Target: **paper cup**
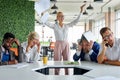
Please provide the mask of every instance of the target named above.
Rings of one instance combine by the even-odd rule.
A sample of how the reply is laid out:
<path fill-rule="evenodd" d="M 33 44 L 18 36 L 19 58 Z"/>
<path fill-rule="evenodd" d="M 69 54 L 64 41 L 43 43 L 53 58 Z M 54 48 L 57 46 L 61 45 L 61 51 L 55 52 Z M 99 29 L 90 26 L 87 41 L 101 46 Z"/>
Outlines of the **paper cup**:
<path fill-rule="evenodd" d="M 47 66 L 48 58 L 47 56 L 43 56 L 43 63 L 45 66 L 46 64 Z"/>

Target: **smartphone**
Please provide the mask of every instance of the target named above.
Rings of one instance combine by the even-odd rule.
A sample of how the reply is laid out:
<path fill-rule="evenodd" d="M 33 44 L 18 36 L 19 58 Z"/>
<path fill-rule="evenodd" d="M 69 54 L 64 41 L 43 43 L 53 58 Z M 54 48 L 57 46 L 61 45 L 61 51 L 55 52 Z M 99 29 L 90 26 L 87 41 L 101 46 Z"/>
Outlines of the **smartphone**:
<path fill-rule="evenodd" d="M 107 43 L 105 45 L 107 48 L 109 44 Z"/>
<path fill-rule="evenodd" d="M 105 45 L 107 48 L 109 44 L 107 43 Z M 104 41 L 106 41 L 105 39 Z"/>

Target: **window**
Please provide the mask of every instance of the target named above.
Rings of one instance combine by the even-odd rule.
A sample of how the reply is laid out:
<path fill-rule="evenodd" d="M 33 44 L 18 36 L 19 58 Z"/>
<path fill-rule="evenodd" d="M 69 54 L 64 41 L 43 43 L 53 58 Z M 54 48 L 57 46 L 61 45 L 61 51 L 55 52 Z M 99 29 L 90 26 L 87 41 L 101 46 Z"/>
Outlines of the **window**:
<path fill-rule="evenodd" d="M 55 37 L 54 32 L 51 28 L 44 26 L 46 27 L 42 27 L 42 25 L 40 26 L 35 26 L 35 30 L 40 36 L 40 41 L 49 42 L 51 38 L 52 41 L 55 41 Z M 84 31 L 84 26 L 76 26 L 69 28 L 68 36 L 68 40 L 70 44 L 71 47 L 72 45 L 72 43 L 77 43 L 77 40 L 81 38 L 81 36 Z"/>
<path fill-rule="evenodd" d="M 71 47 L 72 45 L 72 43 L 77 43 L 77 40 L 81 38 L 82 34 L 84 31 L 84 26 L 76 26 L 69 28 L 68 36 L 68 40 L 70 44 Z"/>
<path fill-rule="evenodd" d="M 120 38 L 120 30 L 119 32 L 120 28 L 120 10 L 119 10 L 117 11 L 116 12 L 116 19 L 115 20 L 116 26 L 115 31 L 116 29 L 115 33 L 115 37 L 117 38 Z"/>
<path fill-rule="evenodd" d="M 101 42 L 102 40 L 102 38 L 100 34 L 100 29 L 103 27 L 105 27 L 105 19 L 103 17 L 102 19 L 95 21 L 95 26 L 93 28 L 93 33 L 94 33 L 96 37 L 98 42 Z"/>

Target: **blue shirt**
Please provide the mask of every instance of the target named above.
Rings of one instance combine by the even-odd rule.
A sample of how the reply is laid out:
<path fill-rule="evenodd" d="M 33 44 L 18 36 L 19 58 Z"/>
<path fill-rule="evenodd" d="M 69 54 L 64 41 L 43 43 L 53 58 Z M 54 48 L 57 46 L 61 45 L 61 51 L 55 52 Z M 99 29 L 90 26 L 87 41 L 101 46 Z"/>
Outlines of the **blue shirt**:
<path fill-rule="evenodd" d="M 10 59 L 10 54 L 8 52 L 7 54 L 4 52 L 3 51 L 2 62 L 8 62 Z"/>
<path fill-rule="evenodd" d="M 100 46 L 97 42 L 94 42 L 92 49 L 94 51 L 88 56 L 90 56 L 90 60 L 96 62 L 97 62 L 97 56 L 99 52 Z M 85 53 L 83 51 L 83 49 L 78 57 L 76 53 L 73 55 L 73 59 L 74 61 L 78 61 L 80 59 L 82 61 L 86 60 L 85 59 Z"/>

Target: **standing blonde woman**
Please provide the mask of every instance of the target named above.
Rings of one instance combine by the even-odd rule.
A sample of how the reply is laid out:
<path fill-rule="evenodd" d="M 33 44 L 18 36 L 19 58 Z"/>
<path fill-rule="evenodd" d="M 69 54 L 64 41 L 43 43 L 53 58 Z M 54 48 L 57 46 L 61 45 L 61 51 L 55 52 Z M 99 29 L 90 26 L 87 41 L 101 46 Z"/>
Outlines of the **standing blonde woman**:
<path fill-rule="evenodd" d="M 78 23 L 83 10 L 83 8 L 85 5 L 85 4 L 81 6 L 80 9 L 81 9 L 79 14 L 77 18 L 71 22 L 67 24 L 64 24 L 63 20 L 64 22 L 64 17 L 63 12 L 58 12 L 56 16 L 57 20 L 58 21 L 54 24 L 48 22 L 44 23 L 49 27 L 54 30 L 56 42 L 55 41 L 54 56 L 54 61 L 61 61 L 63 58 L 63 61 L 68 61 L 69 57 L 69 53 L 70 53 L 69 49 L 68 36 L 68 29 L 69 27 L 73 27 L 74 25 Z M 55 69 L 55 75 L 59 75 L 59 69 Z M 66 67 L 65 71 L 65 75 L 68 75 L 68 70 Z"/>
<path fill-rule="evenodd" d="M 26 56 L 25 55 L 25 60 L 28 62 L 32 61 L 36 61 L 40 59 L 40 46 L 39 37 L 38 33 L 34 32 L 31 32 L 28 36 L 28 41 L 22 43 L 21 46 L 23 47 L 23 51 Z"/>

